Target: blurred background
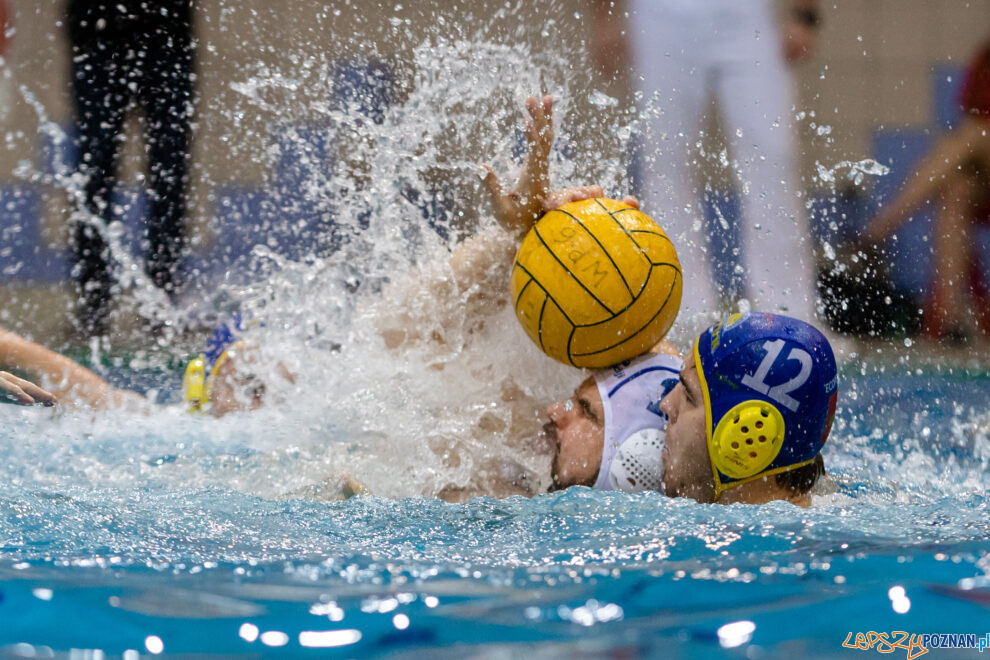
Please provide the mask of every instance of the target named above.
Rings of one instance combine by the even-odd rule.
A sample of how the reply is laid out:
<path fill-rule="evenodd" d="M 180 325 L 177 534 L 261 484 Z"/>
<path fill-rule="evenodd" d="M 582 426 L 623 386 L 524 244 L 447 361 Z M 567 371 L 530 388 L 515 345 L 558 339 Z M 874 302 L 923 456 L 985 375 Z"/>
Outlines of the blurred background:
<path fill-rule="evenodd" d="M 527 44 L 536 59 L 542 51 L 563 54 L 583 96 L 566 103 L 572 142 L 614 150 L 603 124 L 629 122 L 634 86 L 627 75 L 606 78 L 589 60 L 596 25 L 594 7 L 584 0 L 509 4 L 502 2 L 380 4 L 361 0 L 263 2 L 259 0 L 197 0 L 194 5 L 195 65 L 188 208 L 190 287 L 177 300 L 195 306 L 198 288 L 231 278 L 231 269 L 259 243 L 290 256 L 312 241 L 311 233 L 278 231 L 278 226 L 322 226 L 332 252 L 335 220 L 348 211 L 322 207 L 311 189 L 314 171 L 328 178 L 353 137 L 325 127 L 354 120 L 377 123 L 416 92 L 415 48 L 427 40 L 458 39 Z M 967 63 L 990 34 L 990 0 L 844 0 L 820 3 L 818 41 L 809 58 L 795 66 L 800 173 L 820 257 L 829 254 L 869 219 L 883 198 L 896 190 L 912 166 L 958 118 L 960 89 Z M 75 154 L 66 5 L 62 0 L 10 0 L 0 108 L 0 325 L 59 349 L 86 341 L 73 326 L 72 260 L 67 245 Z M 919 314 L 932 280 L 931 214 L 921 212 L 898 230 L 898 239 L 882 258 L 896 310 L 875 327 L 839 327 L 862 335 L 910 336 L 920 330 Z M 140 253 L 140 234 L 149 204 L 142 116 L 132 113 L 125 124 L 120 181 L 113 204 L 122 242 Z M 712 108 L 701 161 L 709 219 L 738 213 L 738 195 L 728 169 L 718 163 L 725 139 L 718 129 L 718 106 Z M 460 216 L 448 204 L 441 175 L 434 189 L 408 191 L 417 206 L 446 231 L 456 231 Z M 124 347 L 144 341 L 134 295 L 126 290 L 112 320 L 114 346 Z M 885 176 L 850 176 L 839 164 L 869 159 L 891 169 Z M 990 230 L 985 225 L 975 233 L 984 278 L 990 279 Z M 592 179 L 597 172 L 578 158 L 574 179 Z M 524 95 L 542 90 L 522 89 L 502 104 L 512 111 Z M 494 158 L 486 144 L 477 144 L 472 159 Z"/>

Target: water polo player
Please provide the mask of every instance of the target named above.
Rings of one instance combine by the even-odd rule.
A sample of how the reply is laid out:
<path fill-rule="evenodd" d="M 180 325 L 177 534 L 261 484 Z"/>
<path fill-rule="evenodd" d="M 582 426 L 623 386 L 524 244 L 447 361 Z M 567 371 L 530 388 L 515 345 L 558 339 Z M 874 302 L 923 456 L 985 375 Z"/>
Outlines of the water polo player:
<path fill-rule="evenodd" d="M 702 501 L 761 503 L 782 498 L 806 505 L 808 493 L 825 471 L 820 453 L 830 430 L 837 397 L 837 369 L 832 349 L 824 335 L 806 322 L 784 316 L 767 314 L 737 314 L 720 321 L 701 334 L 683 368 L 664 341 L 654 352 L 600 372 L 582 383 L 571 398 L 549 407 L 546 434 L 555 446 L 552 468 L 553 489 L 579 485 L 630 491 L 657 490 Z M 603 194 L 597 185 L 554 193 L 549 190 L 548 158 L 553 139 L 551 98 L 541 99 L 527 98 L 526 136 L 530 147 L 517 185 L 510 193 L 503 192 L 496 175 L 489 167 L 484 181 L 500 224 L 513 233 L 522 234 L 544 213 L 567 201 Z M 638 207 L 635 198 L 625 198 L 626 203 Z"/>
<path fill-rule="evenodd" d="M 207 340 L 203 353 L 192 359 L 187 366 L 183 377 L 182 392 L 183 401 L 190 413 L 207 412 L 218 417 L 236 411 L 258 410 L 264 403 L 267 389 L 265 379 L 258 375 L 260 366 L 251 346 L 243 337 L 247 325 L 241 314 L 235 313 L 217 325 Z M 295 384 L 295 378 L 280 361 L 275 365 L 276 371 L 281 378 L 291 384 Z"/>
<path fill-rule="evenodd" d="M 295 378 L 280 361 L 271 369 L 262 367 L 252 345 L 243 338 L 245 324 L 239 314 L 235 314 L 217 325 L 207 341 L 203 353 L 193 359 L 187 367 L 183 380 L 183 400 L 189 412 L 208 412 L 214 416 L 222 416 L 231 412 L 255 410 L 262 406 L 267 395 L 266 384 L 275 382 L 261 375 L 273 372 L 283 381 L 294 385 Z M 0 379 L 0 390 L 10 390 L 19 402 L 28 403 L 25 394 L 38 401 L 82 405 L 99 409 L 112 408 L 146 409 L 148 401 L 138 393 L 113 387 L 97 374 L 62 355 L 0 328 L 0 366 L 12 366 L 49 385 L 50 393 L 20 379 Z M 18 384 L 23 391 L 13 390 Z"/>

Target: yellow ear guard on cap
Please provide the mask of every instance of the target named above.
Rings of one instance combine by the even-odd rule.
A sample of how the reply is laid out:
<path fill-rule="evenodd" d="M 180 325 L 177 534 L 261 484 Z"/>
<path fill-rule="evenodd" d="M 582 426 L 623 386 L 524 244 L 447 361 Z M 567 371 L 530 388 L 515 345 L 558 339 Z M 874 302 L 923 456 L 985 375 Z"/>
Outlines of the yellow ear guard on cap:
<path fill-rule="evenodd" d="M 770 465 L 780 452 L 785 434 L 785 421 L 777 408 L 765 401 L 749 400 L 738 404 L 729 410 L 717 424 L 709 444 L 710 459 L 715 468 L 733 479 L 745 479 L 761 472 Z"/>
<path fill-rule="evenodd" d="M 205 389 L 206 373 L 205 360 L 202 355 L 190 361 L 187 366 L 183 378 L 182 385 L 183 401 L 188 405 L 188 412 L 198 412 L 202 410 L 202 405 L 206 402 Z"/>
<path fill-rule="evenodd" d="M 245 344 L 243 339 L 232 344 L 220 354 L 210 368 L 208 374 L 206 357 L 202 354 L 189 362 L 184 373 L 182 386 L 183 400 L 188 405 L 187 412 L 192 413 L 203 412 L 206 404 L 210 402 L 212 391 L 216 376 L 224 362 L 230 357 L 231 353 Z"/>

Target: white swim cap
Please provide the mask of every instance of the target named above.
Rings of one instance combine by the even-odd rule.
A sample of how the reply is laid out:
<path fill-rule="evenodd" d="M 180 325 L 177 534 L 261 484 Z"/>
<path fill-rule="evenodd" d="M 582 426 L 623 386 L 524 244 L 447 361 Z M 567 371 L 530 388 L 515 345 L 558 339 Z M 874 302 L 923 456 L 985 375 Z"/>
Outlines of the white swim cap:
<path fill-rule="evenodd" d="M 663 472 L 662 455 L 667 419 L 659 408 L 660 400 L 677 384 L 682 361 L 679 357 L 663 354 L 646 354 L 596 373 L 595 378 L 603 405 L 605 434 L 600 470 L 594 488 L 605 490 L 620 490 L 631 492 L 660 489 Z"/>

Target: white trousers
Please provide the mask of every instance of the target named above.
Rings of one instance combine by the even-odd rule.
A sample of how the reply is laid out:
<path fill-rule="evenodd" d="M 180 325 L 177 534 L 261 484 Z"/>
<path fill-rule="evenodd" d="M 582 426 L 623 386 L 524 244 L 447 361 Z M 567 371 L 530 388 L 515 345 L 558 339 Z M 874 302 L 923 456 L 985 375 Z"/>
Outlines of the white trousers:
<path fill-rule="evenodd" d="M 799 198 L 793 144 L 791 80 L 783 59 L 780 33 L 772 0 L 632 0 L 629 24 L 636 84 L 642 94 L 644 142 L 641 180 L 644 211 L 655 216 L 676 246 L 685 278 L 681 317 L 685 322 L 711 315 L 721 302 L 715 288 L 708 238 L 703 229 L 700 188 L 697 184 L 697 147 L 712 94 L 718 97 L 723 129 L 729 141 L 729 157 L 740 183 L 742 220 L 740 231 L 744 292 L 754 311 L 780 312 L 811 322 L 815 319 L 816 300 L 811 245 L 803 198 Z"/>

